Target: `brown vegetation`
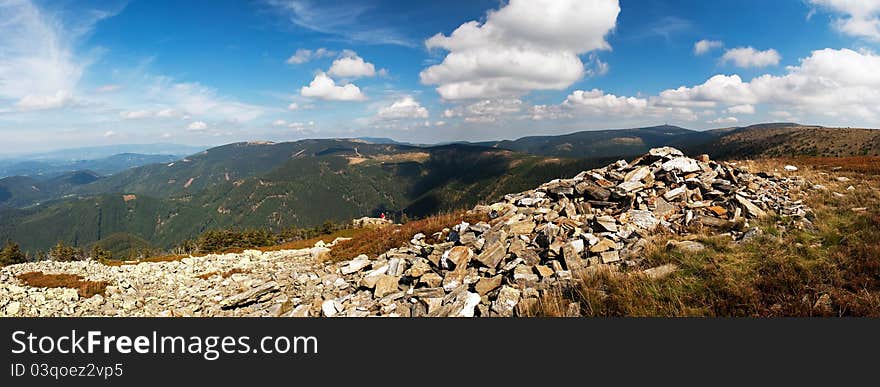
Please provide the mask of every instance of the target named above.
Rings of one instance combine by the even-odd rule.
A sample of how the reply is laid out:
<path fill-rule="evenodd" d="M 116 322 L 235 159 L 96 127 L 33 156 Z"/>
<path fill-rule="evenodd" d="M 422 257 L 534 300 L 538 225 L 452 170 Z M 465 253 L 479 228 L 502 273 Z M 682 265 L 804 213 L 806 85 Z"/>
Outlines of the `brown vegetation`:
<path fill-rule="evenodd" d="M 106 289 L 109 284 L 105 281 L 90 281 L 84 280 L 82 276 L 67 274 L 45 274 L 41 272 L 27 272 L 17 276 L 17 278 L 29 286 L 35 287 L 54 288 L 67 288 L 76 289 L 80 297 L 84 298 L 88 298 L 98 294 L 103 295 Z"/>

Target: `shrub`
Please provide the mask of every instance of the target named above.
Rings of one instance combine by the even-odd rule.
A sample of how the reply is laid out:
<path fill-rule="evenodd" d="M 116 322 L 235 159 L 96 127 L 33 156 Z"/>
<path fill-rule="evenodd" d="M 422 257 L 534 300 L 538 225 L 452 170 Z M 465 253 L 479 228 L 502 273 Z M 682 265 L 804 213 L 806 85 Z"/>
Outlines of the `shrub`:
<path fill-rule="evenodd" d="M 86 257 L 86 255 L 82 249 L 71 246 L 66 245 L 63 241 L 59 241 L 56 246 L 51 249 L 49 253 L 49 258 L 56 261 L 73 261 L 84 260 Z"/>
<path fill-rule="evenodd" d="M 22 253 L 18 244 L 9 240 L 7 240 L 6 244 L 0 252 L 0 266 L 3 266 L 17 264 L 27 262 L 27 256 L 23 253 Z"/>

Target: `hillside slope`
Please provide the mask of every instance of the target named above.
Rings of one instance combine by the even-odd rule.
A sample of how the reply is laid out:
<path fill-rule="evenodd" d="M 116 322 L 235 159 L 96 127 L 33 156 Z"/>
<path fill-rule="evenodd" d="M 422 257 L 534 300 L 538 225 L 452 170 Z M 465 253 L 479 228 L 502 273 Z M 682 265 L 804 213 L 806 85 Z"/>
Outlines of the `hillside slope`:
<path fill-rule="evenodd" d="M 597 161 L 538 157 L 492 148 L 458 145 L 427 148 L 346 140 L 308 140 L 290 143 L 270 144 L 239 143 L 212 149 L 179 162 L 140 167 L 72 189 L 77 195 L 27 209 L 7 209 L 0 214 L 0 238 L 13 238 L 26 249 L 46 249 L 60 239 L 83 247 L 114 233 L 124 232 L 145 240 L 157 247 L 167 248 L 210 229 L 227 228 L 266 228 L 277 230 L 293 226 L 311 227 L 329 220 L 343 221 L 367 215 L 375 216 L 382 212 L 395 216 L 419 217 L 443 211 L 467 207 L 550 179 L 567 176 L 596 165 Z"/>
<path fill-rule="evenodd" d="M 880 156 L 880 129 L 830 128 L 815 126 L 806 126 L 793 124 L 783 125 L 758 125 L 730 130 L 715 131 L 719 136 L 704 144 L 690 144 L 689 150 L 696 152 L 701 148 L 721 158 L 793 157 L 798 156 L 840 157 L 863 156 Z"/>

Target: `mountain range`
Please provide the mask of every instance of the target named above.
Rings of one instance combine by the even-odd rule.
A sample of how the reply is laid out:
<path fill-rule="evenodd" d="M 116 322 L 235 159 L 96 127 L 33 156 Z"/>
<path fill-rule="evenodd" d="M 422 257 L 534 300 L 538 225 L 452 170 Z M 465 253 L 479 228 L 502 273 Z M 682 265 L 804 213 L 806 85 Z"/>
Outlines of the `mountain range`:
<path fill-rule="evenodd" d="M 418 217 L 461 208 L 496 199 L 509 192 L 518 192 L 554 178 L 570 177 L 583 170 L 638 155 L 658 146 L 675 146 L 691 154 L 708 153 L 714 158 L 880 155 L 880 130 L 827 128 L 781 123 L 699 132 L 668 125 L 644 128 L 579 132 L 560 136 L 536 136 L 504 141 L 423 146 L 404 144 L 388 139 L 324 139 L 277 143 L 265 142 L 243 142 L 216 147 L 181 158 L 125 169 L 109 175 L 87 171 L 67 172 L 49 179 L 14 177 L 0 179 L 0 239 L 11 238 L 28 250 L 46 249 L 60 239 L 79 246 L 105 242 L 108 238 L 166 249 L 213 228 L 264 228 L 277 230 L 292 226 L 314 226 L 328 220 L 341 221 L 384 213 L 394 216 Z"/>

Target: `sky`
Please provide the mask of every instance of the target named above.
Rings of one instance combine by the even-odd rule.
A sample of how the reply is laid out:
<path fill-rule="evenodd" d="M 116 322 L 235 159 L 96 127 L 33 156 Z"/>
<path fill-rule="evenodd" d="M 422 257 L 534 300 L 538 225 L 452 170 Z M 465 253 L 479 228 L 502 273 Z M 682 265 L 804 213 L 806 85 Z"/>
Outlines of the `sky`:
<path fill-rule="evenodd" d="M 880 127 L 880 0 L 644 0 L 569 0 L 321 1 L 317 0 L 189 1 L 141 0 L 122 1 L 0 0 L 0 155 L 83 146 L 143 143 L 175 143 L 207 146 L 247 140 L 291 141 L 306 138 L 349 137 L 385 137 L 416 143 L 493 140 L 591 130 L 671 124 L 697 130 L 784 121 L 839 127 Z"/>

